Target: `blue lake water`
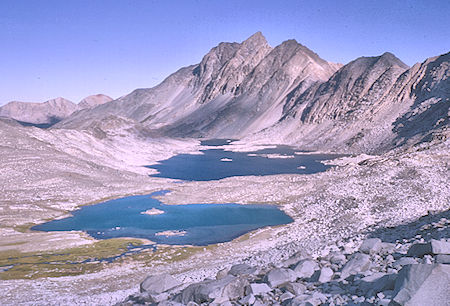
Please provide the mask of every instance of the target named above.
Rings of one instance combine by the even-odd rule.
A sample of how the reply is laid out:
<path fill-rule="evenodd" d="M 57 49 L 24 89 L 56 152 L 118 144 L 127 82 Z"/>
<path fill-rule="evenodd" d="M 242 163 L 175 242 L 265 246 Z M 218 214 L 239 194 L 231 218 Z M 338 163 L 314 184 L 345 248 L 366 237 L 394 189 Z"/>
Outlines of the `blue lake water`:
<path fill-rule="evenodd" d="M 324 171 L 332 166 L 322 164 L 321 161 L 332 159 L 342 156 L 335 154 L 312 154 L 304 152 L 299 152 L 294 148 L 289 146 L 281 145 L 271 148 L 250 152 L 235 152 L 227 151 L 213 147 L 227 145 L 230 141 L 219 139 L 202 141 L 202 145 L 210 146 L 210 149 L 202 150 L 202 154 L 180 154 L 166 160 L 160 161 L 156 164 L 147 166 L 149 168 L 155 169 L 159 172 L 150 176 L 177 179 L 188 181 L 203 181 L 216 180 L 228 177 L 237 176 L 288 174 L 310 174 Z M 268 158 L 268 155 L 272 157 L 275 155 L 285 158 Z"/>
<path fill-rule="evenodd" d="M 262 227 L 286 224 L 294 221 L 275 206 L 267 205 L 210 204 L 172 205 L 166 205 L 151 197 L 162 194 L 164 190 L 150 195 L 132 196 L 83 207 L 73 212 L 71 217 L 52 221 L 35 226 L 31 229 L 42 231 L 60 231 L 81 230 L 98 239 L 104 239 L 120 237 L 134 237 L 148 239 L 160 244 L 183 245 L 205 245 L 229 241 L 251 231 Z M 186 231 L 184 236 L 173 236 L 155 235 L 161 231 Z M 154 215 L 141 214 L 153 207 L 164 212 L 162 214 Z"/>
<path fill-rule="evenodd" d="M 43 231 L 66 231 L 77 230 L 84 231 L 98 239 L 125 237 L 145 238 L 160 244 L 183 245 L 205 245 L 229 241 L 246 233 L 262 227 L 286 224 L 294 221 L 277 207 L 268 205 L 208 204 L 174 205 L 165 205 L 153 197 L 167 191 L 161 191 L 150 195 L 140 196 L 132 196 L 83 207 L 73 212 L 71 217 L 52 221 L 35 226 L 31 229 Z M 188 154 L 181 154 L 147 167 L 160 171 L 152 176 L 194 181 L 214 180 L 234 176 L 289 174 L 306 174 L 324 171 L 331 166 L 322 164 L 320 161 L 336 158 L 343 155 L 301 153 L 289 146 L 278 146 L 252 152 L 233 152 L 214 147 L 228 145 L 232 140 L 214 139 L 201 142 L 210 149 L 202 150 L 202 155 Z M 150 209 L 158 209 L 160 214 L 149 215 L 142 213 Z M 168 231 L 181 231 L 183 235 L 161 235 Z"/>

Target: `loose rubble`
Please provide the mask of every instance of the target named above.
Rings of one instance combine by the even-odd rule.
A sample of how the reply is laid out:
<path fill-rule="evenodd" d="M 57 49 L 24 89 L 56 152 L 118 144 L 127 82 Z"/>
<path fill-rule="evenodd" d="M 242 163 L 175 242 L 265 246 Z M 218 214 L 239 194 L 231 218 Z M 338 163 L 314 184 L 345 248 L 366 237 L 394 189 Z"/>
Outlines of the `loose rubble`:
<path fill-rule="evenodd" d="M 220 270 L 215 280 L 207 278 L 201 282 L 179 286 L 174 289 L 163 292 L 155 292 L 147 288 L 150 279 L 159 284 L 160 279 L 173 279 L 170 275 L 147 278 L 141 285 L 141 292 L 128 297 L 120 306 L 138 305 L 273 305 L 446 305 L 450 299 L 450 266 L 448 262 L 450 251 L 449 226 L 441 228 L 435 224 L 432 228 L 425 226 L 420 227 L 428 230 L 410 240 L 398 238 L 394 243 L 377 238 L 367 238 L 361 242 L 359 248 L 353 245 L 353 252 L 347 252 L 352 242 L 339 241 L 329 247 L 320 254 L 310 255 L 299 252 L 283 262 L 267 267 L 256 267 L 241 263 L 236 264 L 227 270 Z M 448 218 L 441 218 L 439 224 L 449 224 Z M 378 236 L 389 237 L 389 230 Z M 165 300 L 157 299 L 164 293 Z"/>

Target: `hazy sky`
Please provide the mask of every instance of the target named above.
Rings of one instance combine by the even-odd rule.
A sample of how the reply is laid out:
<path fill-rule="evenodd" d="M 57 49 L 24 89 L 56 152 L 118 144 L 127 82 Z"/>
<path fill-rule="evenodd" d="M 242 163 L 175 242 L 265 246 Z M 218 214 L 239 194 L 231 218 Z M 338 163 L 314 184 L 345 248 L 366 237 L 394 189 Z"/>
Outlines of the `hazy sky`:
<path fill-rule="evenodd" d="M 103 93 L 116 98 L 137 88 L 154 86 L 180 67 L 198 63 L 204 54 L 221 41 L 241 41 L 261 30 L 272 47 L 292 38 L 305 45 L 327 60 L 337 62 L 346 63 L 360 56 L 379 55 L 386 51 L 393 52 L 409 66 L 426 58 L 450 51 L 450 0 L 444 0 L 353 0 L 308 1 L 190 0 L 169 1 L 130 0 L 0 0 L 0 105 L 12 100 L 29 101 L 43 101 L 59 96 L 67 98 L 75 102 L 90 94 Z"/>

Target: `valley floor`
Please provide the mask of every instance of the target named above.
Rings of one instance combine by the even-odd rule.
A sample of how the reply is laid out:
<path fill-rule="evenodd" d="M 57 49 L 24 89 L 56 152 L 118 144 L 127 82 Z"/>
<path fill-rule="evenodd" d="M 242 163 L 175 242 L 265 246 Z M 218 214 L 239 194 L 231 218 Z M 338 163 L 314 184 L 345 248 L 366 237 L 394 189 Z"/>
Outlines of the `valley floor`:
<path fill-rule="evenodd" d="M 380 156 L 353 156 L 332 162 L 339 165 L 325 172 L 309 175 L 289 175 L 233 177 L 217 181 L 176 183 L 172 180 L 147 177 L 148 170 L 143 171 L 142 165 L 180 153 L 198 151 L 198 142 L 182 142 L 162 140 L 151 143 L 116 135 L 110 139 L 99 140 L 83 132 L 59 130 L 44 133 L 37 129 L 3 127 L 0 131 L 0 157 L 2 182 L 0 193 L 0 260 L 12 252 L 18 257 L 23 252 L 47 252 L 85 245 L 97 245 L 95 241 L 81 233 L 35 233 L 27 230 L 31 224 L 62 216 L 79 206 L 129 194 L 146 194 L 159 189 L 172 190 L 160 199 L 167 204 L 197 203 L 261 203 L 276 204 L 293 218 L 294 222 L 288 225 L 261 229 L 230 242 L 206 247 L 160 247 L 156 253 L 145 252 L 114 263 L 97 265 L 85 274 L 61 277 L 36 271 L 29 275 L 22 275 L 21 279 L 5 279 L 0 282 L 0 301 L 2 305 L 51 304 L 58 305 L 67 304 L 108 305 L 121 301 L 138 290 L 139 284 L 146 275 L 168 271 L 185 284 L 215 276 L 218 271 L 239 262 L 268 267 L 286 259 L 300 250 L 318 254 L 342 240 L 357 249 L 359 241 L 371 233 L 410 222 L 430 213 L 440 213 L 450 209 L 450 141 L 432 145 L 424 144 L 406 151 L 396 151 Z M 73 145 L 85 142 L 85 151 Z M 33 278 L 33 273 L 42 277 Z"/>

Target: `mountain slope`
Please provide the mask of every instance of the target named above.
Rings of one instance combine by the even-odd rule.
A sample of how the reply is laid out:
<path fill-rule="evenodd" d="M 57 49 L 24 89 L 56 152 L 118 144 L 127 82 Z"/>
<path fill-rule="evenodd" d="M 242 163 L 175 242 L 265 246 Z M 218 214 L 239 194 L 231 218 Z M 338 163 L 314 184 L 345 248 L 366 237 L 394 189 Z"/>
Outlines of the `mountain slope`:
<path fill-rule="evenodd" d="M 97 105 L 103 104 L 112 100 L 111 97 L 101 94 L 87 96 L 77 104 L 61 97 L 41 103 L 36 103 L 13 101 L 8 103 L 0 108 L 0 116 L 11 118 L 20 122 L 25 125 L 34 125 L 42 127 L 47 127 L 52 125 L 69 116 L 75 112 L 82 109 L 91 108 Z"/>
<path fill-rule="evenodd" d="M 308 49 L 293 40 L 289 40 L 282 43 L 265 56 L 257 66 L 245 77 L 232 98 L 226 103 L 220 100 L 210 102 L 210 107 L 200 109 L 170 126 L 169 134 L 178 136 L 215 137 L 238 137 L 261 130 L 272 125 L 281 118 L 284 98 L 293 88 L 304 90 L 316 82 L 326 81 L 336 70 L 335 66 L 325 61 Z"/>
<path fill-rule="evenodd" d="M 386 53 L 378 57 L 362 57 L 346 65 L 330 78 L 327 82 L 312 88 L 295 100 L 295 105 L 290 112 L 297 116 L 301 112 L 301 122 L 319 123 L 329 119 L 350 121 L 356 118 L 366 111 L 372 111 L 388 92 L 395 82 L 399 75 L 409 68 L 391 53 Z M 297 96 L 296 91 L 291 95 Z"/>
<path fill-rule="evenodd" d="M 440 56 L 429 58 L 423 63 L 414 65 L 408 72 L 408 76 L 405 77 L 402 95 L 412 103 L 408 111 L 401 116 L 395 121 L 393 130 L 397 136 L 394 140 L 396 145 L 406 144 L 408 142 L 416 142 L 424 140 L 431 140 L 434 138 L 447 138 L 450 134 L 449 126 L 450 110 L 450 52 Z"/>
<path fill-rule="evenodd" d="M 37 124 L 52 124 L 68 116 L 77 110 L 78 110 L 78 106 L 74 103 L 64 98 L 59 97 L 42 103 L 31 103 L 14 101 L 0 107 L 0 116 L 4 116 L 23 122 Z"/>

